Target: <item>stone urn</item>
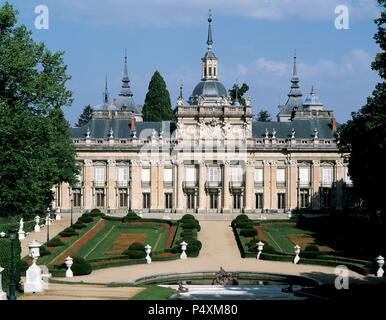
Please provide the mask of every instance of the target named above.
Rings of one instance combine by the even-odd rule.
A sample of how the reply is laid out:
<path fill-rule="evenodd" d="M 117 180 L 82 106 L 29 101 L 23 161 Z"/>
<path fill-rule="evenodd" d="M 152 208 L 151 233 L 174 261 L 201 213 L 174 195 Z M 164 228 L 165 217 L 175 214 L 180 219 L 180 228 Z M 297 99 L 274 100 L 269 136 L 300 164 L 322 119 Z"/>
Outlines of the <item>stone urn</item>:
<path fill-rule="evenodd" d="M 145 246 L 145 251 L 147 255 L 146 258 L 147 263 L 149 264 L 153 261 L 152 260 L 150 256 L 150 255 L 152 248 L 149 244 Z"/>
<path fill-rule="evenodd" d="M 384 271 L 382 268 L 384 264 L 384 259 L 380 254 L 376 259 L 377 264 L 379 268 L 377 271 L 377 272 L 376 276 L 379 277 L 383 277 Z"/>
<path fill-rule="evenodd" d="M 72 258 L 68 256 L 65 260 L 65 264 L 68 269 L 67 268 L 65 276 L 68 277 L 73 277 L 73 273 L 71 269 L 71 268 L 73 264 L 73 258 Z"/>
<path fill-rule="evenodd" d="M 300 257 L 299 256 L 301 247 L 299 245 L 295 245 L 294 247 L 295 257 L 293 262 L 294 264 L 298 264 L 298 263 L 300 259 Z"/>
<path fill-rule="evenodd" d="M 188 243 L 187 243 L 184 241 L 180 243 L 182 252 L 180 256 L 180 259 L 187 259 L 186 251 Z"/>
<path fill-rule="evenodd" d="M 257 248 L 258 252 L 256 259 L 259 260 L 261 253 L 263 251 L 264 243 L 262 241 L 258 241 L 260 242 L 257 242 L 256 246 L 257 244 Z"/>

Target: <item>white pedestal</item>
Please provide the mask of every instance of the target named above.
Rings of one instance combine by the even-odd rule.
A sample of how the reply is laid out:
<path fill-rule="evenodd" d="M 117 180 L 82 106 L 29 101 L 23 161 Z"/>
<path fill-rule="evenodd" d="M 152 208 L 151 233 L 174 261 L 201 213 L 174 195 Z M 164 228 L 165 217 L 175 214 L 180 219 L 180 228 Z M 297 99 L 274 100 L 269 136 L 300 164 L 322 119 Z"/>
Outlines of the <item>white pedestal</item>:
<path fill-rule="evenodd" d="M 5 292 L 0 292 L 0 300 L 7 300 L 7 297 Z"/>
<path fill-rule="evenodd" d="M 55 220 L 59 221 L 60 219 L 61 221 L 61 217 L 59 213 L 56 213 L 55 216 Z"/>
<path fill-rule="evenodd" d="M 150 256 L 146 256 L 146 258 L 147 264 L 151 264 L 152 260 Z"/>
<path fill-rule="evenodd" d="M 20 240 L 24 240 L 25 238 L 25 232 L 23 231 L 19 231 L 18 234 L 18 239 Z"/>
<path fill-rule="evenodd" d="M 66 272 L 65 277 L 72 278 L 73 277 L 73 273 L 71 269 L 67 269 Z"/>
<path fill-rule="evenodd" d="M 187 259 L 187 255 L 186 255 L 185 251 L 183 251 L 180 256 L 180 259 Z"/>
<path fill-rule="evenodd" d="M 41 268 L 34 263 L 28 268 L 28 269 L 26 273 L 26 281 L 24 284 L 24 293 L 40 293 L 44 292 L 44 284 L 42 280 L 42 273 Z"/>
<path fill-rule="evenodd" d="M 297 255 L 296 255 L 293 262 L 294 264 L 298 264 L 298 263 L 300 259 L 301 258 Z"/>
<path fill-rule="evenodd" d="M 34 232 L 40 232 L 41 228 L 40 230 L 40 224 L 39 226 L 38 224 L 34 226 Z"/>

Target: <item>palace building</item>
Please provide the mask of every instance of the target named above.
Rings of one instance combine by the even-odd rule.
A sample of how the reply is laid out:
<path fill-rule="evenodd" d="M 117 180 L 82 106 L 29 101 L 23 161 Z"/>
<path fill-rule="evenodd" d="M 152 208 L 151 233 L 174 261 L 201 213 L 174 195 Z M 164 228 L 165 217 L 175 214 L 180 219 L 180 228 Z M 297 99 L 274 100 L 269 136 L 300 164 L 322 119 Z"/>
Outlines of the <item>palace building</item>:
<path fill-rule="evenodd" d="M 111 214 L 125 214 L 129 208 L 140 213 L 193 213 L 202 214 L 225 213 L 279 213 L 298 208 L 317 210 L 326 208 L 341 209 L 352 206 L 350 192 L 351 182 L 336 143 L 335 136 L 337 124 L 332 111 L 326 109 L 313 88 L 304 100 L 300 89 L 296 61 L 294 57 L 291 85 L 286 104 L 279 107 L 277 121 L 265 122 L 254 121 L 252 112 L 251 99 L 247 97 L 244 104 L 232 100 L 220 79 L 218 59 L 214 52 L 211 25 L 213 19 L 209 16 L 207 50 L 202 59 L 202 74 L 201 79 L 186 102 L 180 89 L 172 121 L 154 122 L 143 121 L 142 108 L 134 102 L 125 56 L 122 86 L 118 98 L 110 102 L 107 83 L 103 95 L 103 104 L 94 111 L 91 121 L 82 127 L 70 129 L 81 171 L 76 185 L 61 184 L 55 187 L 55 206 L 63 212 L 88 210 L 98 208 Z"/>

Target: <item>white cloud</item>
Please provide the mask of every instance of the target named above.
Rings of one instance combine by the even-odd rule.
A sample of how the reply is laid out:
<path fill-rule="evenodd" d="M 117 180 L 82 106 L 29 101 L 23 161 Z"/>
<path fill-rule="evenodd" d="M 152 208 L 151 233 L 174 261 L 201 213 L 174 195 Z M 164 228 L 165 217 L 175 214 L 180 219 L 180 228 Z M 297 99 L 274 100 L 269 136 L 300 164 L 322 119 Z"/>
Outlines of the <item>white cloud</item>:
<path fill-rule="evenodd" d="M 47 5 L 51 8 L 57 9 L 65 19 L 80 19 L 86 23 L 101 24 L 120 24 L 128 25 L 132 24 L 166 26 L 173 25 L 202 23 L 203 16 L 210 7 L 218 15 L 246 17 L 265 20 L 291 20 L 295 19 L 310 20 L 333 20 L 335 16 L 334 10 L 337 5 L 345 5 L 349 7 L 350 18 L 369 19 L 375 17 L 378 13 L 375 0 L 247 0 L 193 0 L 189 1 L 177 0 L 145 0 L 141 1 L 121 0 L 46 0 Z"/>

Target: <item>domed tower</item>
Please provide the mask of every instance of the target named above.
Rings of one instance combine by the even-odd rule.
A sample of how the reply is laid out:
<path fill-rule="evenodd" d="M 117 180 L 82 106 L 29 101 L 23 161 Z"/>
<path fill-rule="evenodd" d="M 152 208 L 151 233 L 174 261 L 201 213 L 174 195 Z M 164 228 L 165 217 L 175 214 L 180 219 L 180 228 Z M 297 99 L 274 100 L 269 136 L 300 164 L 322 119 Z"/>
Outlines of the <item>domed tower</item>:
<path fill-rule="evenodd" d="M 207 50 L 202 59 L 202 73 L 201 80 L 195 87 L 188 101 L 190 105 L 197 105 L 201 100 L 214 103 L 221 101 L 223 103 L 227 101 L 227 91 L 222 83 L 218 79 L 218 60 L 212 49 L 213 42 L 212 33 L 212 18 L 211 13 L 209 13 L 208 22 Z M 201 96 L 203 99 L 199 100 Z"/>

